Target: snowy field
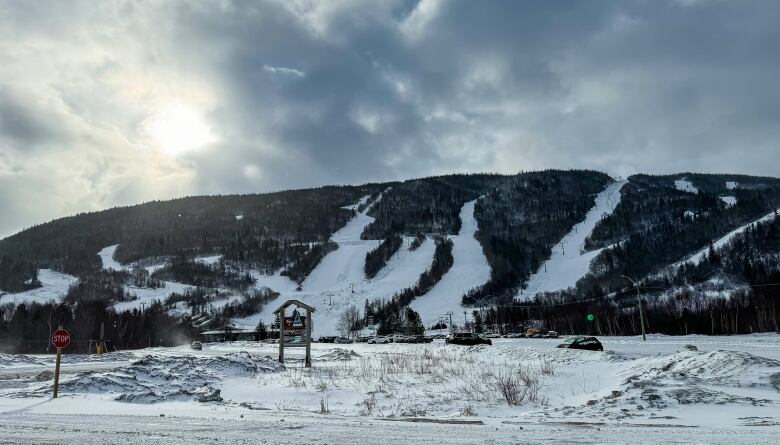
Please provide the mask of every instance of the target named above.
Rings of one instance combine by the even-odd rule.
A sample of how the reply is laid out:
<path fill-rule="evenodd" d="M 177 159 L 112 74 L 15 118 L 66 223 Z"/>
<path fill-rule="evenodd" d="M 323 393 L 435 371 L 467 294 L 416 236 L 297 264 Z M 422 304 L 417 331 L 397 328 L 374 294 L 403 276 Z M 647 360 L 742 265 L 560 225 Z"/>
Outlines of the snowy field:
<path fill-rule="evenodd" d="M 493 346 L 463 347 L 436 342 L 429 344 L 349 345 L 313 344 L 313 369 L 301 367 L 301 350 L 289 350 L 287 367 L 276 364 L 277 345 L 249 342 L 207 344 L 201 352 L 184 347 L 147 349 L 96 356 L 64 355 L 61 399 L 50 399 L 52 355 L 0 355 L 0 443 L 169 443 L 173 441 L 251 443 L 383 443 L 777 443 L 780 426 L 780 334 L 725 337 L 650 335 L 646 343 L 635 337 L 602 337 L 606 352 L 559 350 L 555 339 L 495 339 Z"/>

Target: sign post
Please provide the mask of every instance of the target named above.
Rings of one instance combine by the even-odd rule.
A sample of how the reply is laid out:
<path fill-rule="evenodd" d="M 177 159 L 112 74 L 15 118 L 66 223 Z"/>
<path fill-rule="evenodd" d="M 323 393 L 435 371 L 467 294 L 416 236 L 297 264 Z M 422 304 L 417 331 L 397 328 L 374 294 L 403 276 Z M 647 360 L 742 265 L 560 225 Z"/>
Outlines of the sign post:
<path fill-rule="evenodd" d="M 70 333 L 61 326 L 60 325 L 59 329 L 52 334 L 52 344 L 57 348 L 56 357 L 55 372 L 54 377 L 53 398 L 58 398 L 58 393 L 59 379 L 61 359 L 61 351 L 70 344 L 71 338 Z"/>
<path fill-rule="evenodd" d="M 296 300 L 288 300 L 273 312 L 279 318 L 279 362 L 284 364 L 284 351 L 285 347 L 305 347 L 306 351 L 304 361 L 304 367 L 311 367 L 311 344 L 312 322 L 312 316 L 315 310 L 314 308 Z M 292 305 L 296 306 L 292 317 L 285 317 L 285 309 Z M 305 317 L 300 315 L 300 308 L 306 311 Z M 286 337 L 290 336 L 289 345 Z"/>

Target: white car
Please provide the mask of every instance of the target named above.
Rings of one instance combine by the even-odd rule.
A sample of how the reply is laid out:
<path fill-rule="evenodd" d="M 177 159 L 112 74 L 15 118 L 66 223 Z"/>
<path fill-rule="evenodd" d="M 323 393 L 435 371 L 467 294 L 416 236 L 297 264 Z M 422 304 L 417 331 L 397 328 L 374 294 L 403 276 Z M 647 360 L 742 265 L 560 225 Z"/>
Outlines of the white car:
<path fill-rule="evenodd" d="M 497 334 L 490 332 L 486 332 L 481 335 L 482 338 L 499 338 L 502 337 L 498 334 Z"/>
<path fill-rule="evenodd" d="M 390 343 L 392 342 L 392 338 L 385 336 L 377 336 L 368 340 L 369 345 L 370 344 L 383 344 Z"/>

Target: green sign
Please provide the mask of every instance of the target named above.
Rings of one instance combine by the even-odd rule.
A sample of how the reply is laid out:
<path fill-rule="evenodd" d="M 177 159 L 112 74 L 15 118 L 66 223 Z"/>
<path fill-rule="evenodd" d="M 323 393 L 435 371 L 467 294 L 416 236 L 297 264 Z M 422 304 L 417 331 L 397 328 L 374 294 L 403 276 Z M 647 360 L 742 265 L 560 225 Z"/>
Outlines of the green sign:
<path fill-rule="evenodd" d="M 593 321 L 595 320 L 595 316 L 592 314 L 587 314 L 586 319 L 587 317 L 587 320 L 592 322 Z"/>

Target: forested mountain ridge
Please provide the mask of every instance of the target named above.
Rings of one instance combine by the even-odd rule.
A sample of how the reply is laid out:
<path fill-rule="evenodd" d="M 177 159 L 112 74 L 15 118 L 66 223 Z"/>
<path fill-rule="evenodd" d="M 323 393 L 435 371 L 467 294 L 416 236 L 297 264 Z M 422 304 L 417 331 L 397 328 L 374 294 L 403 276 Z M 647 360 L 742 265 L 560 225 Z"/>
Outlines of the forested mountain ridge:
<path fill-rule="evenodd" d="M 36 226 L 0 241 L 0 300 L 3 293 L 22 295 L 50 285 L 51 275 L 39 280 L 39 271 L 58 271 L 76 277 L 78 283 L 61 292 L 63 305 L 100 300 L 109 308 L 136 307 L 127 303 L 160 288 L 168 289 L 158 301 L 173 315 L 208 313 L 213 321 L 248 315 L 286 292 L 306 292 L 306 279 L 334 251 L 357 264 L 365 290 L 343 294 L 344 299 L 363 297 L 374 319 L 397 314 L 413 300 L 424 299 L 451 266 L 463 260 L 448 238 L 456 239 L 461 231 L 464 205 L 471 202 L 482 259 L 470 258 L 490 269 L 489 277 L 452 290 L 465 307 L 492 305 L 511 323 L 532 318 L 576 326 L 566 315 L 573 305 L 536 314 L 517 310 L 517 292 L 530 292 L 528 305 L 609 299 L 626 291 L 625 274 L 666 295 L 677 295 L 684 286 L 697 296 L 712 295 L 712 280 L 735 289 L 768 282 L 778 274 L 777 222 L 769 217 L 728 241 L 721 238 L 780 209 L 780 179 L 723 174 L 635 175 L 620 183 L 602 172 L 583 170 L 548 170 L 511 175 L 461 174 L 355 186 L 333 186 L 262 194 L 190 197 L 76 215 Z M 573 287 L 537 295 L 527 284 L 547 272 L 554 248 L 563 262 L 588 261 Z M 616 204 L 594 219 L 581 245 L 557 246 L 597 207 L 598 198 L 611 186 Z M 362 222 L 351 241 L 334 240 L 332 236 L 360 216 Z M 684 262 L 715 242 L 705 261 Z M 435 280 L 420 286 L 419 278 L 433 270 L 440 272 Z M 402 258 L 414 258 L 416 265 L 401 276 Z M 775 299 L 776 288 L 766 288 L 761 298 Z M 276 292 L 258 297 L 255 291 L 265 286 Z M 118 263 L 114 270 L 105 268 L 107 259 Z M 107 258 L 97 254 L 114 245 Z M 425 253 L 416 253 L 420 245 L 429 246 Z M 14 308 L 4 308 L 6 320 Z M 400 284 L 394 288 L 381 280 Z"/>

